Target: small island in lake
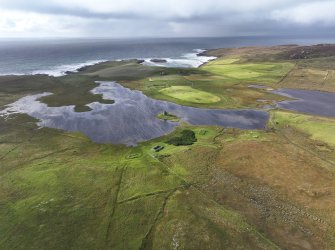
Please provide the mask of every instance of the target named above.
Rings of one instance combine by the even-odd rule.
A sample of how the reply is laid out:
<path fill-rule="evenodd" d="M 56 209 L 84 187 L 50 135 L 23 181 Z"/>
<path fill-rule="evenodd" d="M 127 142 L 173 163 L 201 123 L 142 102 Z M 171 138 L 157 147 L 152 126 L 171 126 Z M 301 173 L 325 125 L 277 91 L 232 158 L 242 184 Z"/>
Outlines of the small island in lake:
<path fill-rule="evenodd" d="M 157 115 L 156 117 L 159 119 L 166 120 L 174 122 L 179 122 L 180 120 L 181 119 L 176 116 L 172 114 L 167 112 L 168 111 L 164 111 L 164 112 Z"/>

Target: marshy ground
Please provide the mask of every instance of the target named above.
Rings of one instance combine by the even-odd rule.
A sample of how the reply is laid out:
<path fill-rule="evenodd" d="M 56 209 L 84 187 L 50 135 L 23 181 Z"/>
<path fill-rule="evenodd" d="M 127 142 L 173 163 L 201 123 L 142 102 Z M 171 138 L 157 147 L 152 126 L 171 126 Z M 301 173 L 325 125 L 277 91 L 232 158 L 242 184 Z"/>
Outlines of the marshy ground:
<path fill-rule="evenodd" d="M 94 143 L 82 134 L 49 128 L 38 128 L 35 119 L 24 114 L 14 114 L 0 119 L 0 249 L 7 249 L 335 249 L 335 119 L 275 109 L 269 111 L 270 117 L 266 130 L 242 130 L 231 128 L 182 124 L 171 134 L 142 143 L 135 147 Z M 104 102 L 102 95 L 94 95 L 89 91 L 99 85 L 94 82 L 99 80 L 118 81 L 124 86 L 141 91 L 151 97 L 193 107 L 210 108 L 259 108 L 287 98 L 263 89 L 250 88 L 249 84 L 260 84 L 274 89 L 284 87 L 335 92 L 335 73 L 334 46 L 310 47 L 288 46 L 261 48 L 222 49 L 205 52 L 220 58 L 197 69 L 179 69 L 141 66 L 136 60 L 121 62 L 107 62 L 87 68 L 77 73 L 57 78 L 46 76 L 6 76 L 0 78 L 0 109 L 26 95 L 48 92 L 55 94 L 41 98 L 42 102 L 54 107 L 72 105 L 80 109 L 91 102 Z M 197 138 L 193 145 L 177 146 L 166 142 L 181 135 L 183 130 L 192 130 Z M 163 150 L 156 152 L 152 149 L 157 145 L 164 146 Z"/>

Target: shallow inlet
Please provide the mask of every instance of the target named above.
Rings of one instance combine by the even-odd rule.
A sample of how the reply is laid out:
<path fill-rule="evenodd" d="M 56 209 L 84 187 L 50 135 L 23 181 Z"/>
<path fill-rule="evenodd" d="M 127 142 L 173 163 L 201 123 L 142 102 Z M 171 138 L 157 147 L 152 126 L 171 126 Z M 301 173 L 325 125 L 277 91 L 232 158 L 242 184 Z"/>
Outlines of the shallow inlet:
<path fill-rule="evenodd" d="M 275 105 L 279 108 L 295 111 L 303 113 L 322 116 L 335 117 L 335 93 L 318 91 L 307 90 L 295 89 L 281 89 L 272 91 L 271 92 L 276 94 L 286 96 L 295 100 L 290 100 L 279 102 Z"/>
<path fill-rule="evenodd" d="M 275 106 L 277 108 L 289 110 L 312 115 L 335 117 L 335 93 L 314 90 L 292 89 L 282 88 L 274 91 L 271 87 L 261 85 L 257 85 L 253 84 L 248 86 L 251 88 L 262 89 L 278 95 L 284 96 L 289 98 L 292 100 L 288 100 L 277 102 Z M 263 108 L 273 109 L 274 107 L 266 105 Z M 258 101 L 264 101 L 263 99 Z"/>
<path fill-rule="evenodd" d="M 181 118 L 181 121 L 187 122 L 193 125 L 213 125 L 238 128 L 243 129 L 263 129 L 266 125 L 269 116 L 266 111 L 258 110 L 229 110 L 207 109 L 188 107 L 165 101 L 157 100 L 148 97 L 139 91 L 128 89 L 115 82 L 100 82 L 99 86 L 91 91 L 96 94 L 102 94 L 104 99 L 115 100 L 115 104 L 103 104 L 95 102 L 88 105 L 92 110 L 87 112 L 80 113 L 74 112 L 74 106 L 50 107 L 36 100 L 42 96 L 52 93 L 47 93 L 24 97 L 14 103 L 9 105 L 6 109 L 0 112 L 3 116 L 12 113 L 24 113 L 40 120 L 38 126 L 62 129 L 68 131 L 80 131 L 86 135 L 95 142 L 134 145 L 140 142 L 149 140 L 169 133 L 180 123 L 176 122 L 166 121 L 156 118 L 156 115 L 165 111 L 173 114 Z"/>

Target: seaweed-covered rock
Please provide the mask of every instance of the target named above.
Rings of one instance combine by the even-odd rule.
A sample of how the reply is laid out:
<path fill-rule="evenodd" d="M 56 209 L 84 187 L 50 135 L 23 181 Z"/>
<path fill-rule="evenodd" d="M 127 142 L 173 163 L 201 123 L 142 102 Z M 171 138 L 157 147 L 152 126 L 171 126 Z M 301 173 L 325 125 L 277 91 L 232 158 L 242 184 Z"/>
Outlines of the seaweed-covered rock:
<path fill-rule="evenodd" d="M 156 63 L 165 63 L 168 61 L 164 59 L 152 59 L 149 61 Z"/>

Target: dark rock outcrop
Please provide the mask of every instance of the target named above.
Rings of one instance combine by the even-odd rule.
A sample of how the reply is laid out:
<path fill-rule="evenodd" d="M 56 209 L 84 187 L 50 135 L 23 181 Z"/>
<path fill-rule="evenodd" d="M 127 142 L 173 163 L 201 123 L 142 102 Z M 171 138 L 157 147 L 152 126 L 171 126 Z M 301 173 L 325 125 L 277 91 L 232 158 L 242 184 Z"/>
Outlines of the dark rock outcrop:
<path fill-rule="evenodd" d="M 152 59 L 149 61 L 156 63 L 165 63 L 168 61 L 164 59 Z"/>

